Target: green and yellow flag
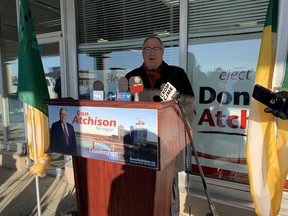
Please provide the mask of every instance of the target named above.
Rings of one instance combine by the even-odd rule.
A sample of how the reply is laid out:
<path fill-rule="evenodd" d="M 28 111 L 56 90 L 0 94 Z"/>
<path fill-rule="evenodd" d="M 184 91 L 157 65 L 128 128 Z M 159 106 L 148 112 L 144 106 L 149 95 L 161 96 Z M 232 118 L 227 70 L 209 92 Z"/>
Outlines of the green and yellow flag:
<path fill-rule="evenodd" d="M 20 13 L 18 39 L 19 44 L 18 57 L 19 64 L 18 69 L 18 98 L 24 103 L 28 105 L 27 112 L 27 142 L 29 150 L 29 155 L 32 160 L 36 160 L 34 166 L 30 169 L 32 173 L 38 176 L 45 176 L 47 169 L 50 165 L 50 158 L 45 153 L 49 147 L 50 143 L 48 117 L 48 108 L 44 101 L 45 99 L 49 99 L 49 94 L 46 82 L 44 71 L 36 37 L 31 13 L 29 5 L 29 0 L 20 0 Z M 34 154 L 34 149 L 36 149 L 36 154 Z"/>
<path fill-rule="evenodd" d="M 247 161 L 250 185 L 250 189 L 257 215 L 268 216 L 275 216 L 279 214 L 282 198 L 282 194 L 288 170 L 288 147 L 287 143 L 288 139 L 288 122 L 280 119 L 275 118 L 272 114 L 264 113 L 266 106 L 253 99 L 251 101 L 246 146 Z M 279 23 L 287 22 L 287 12 L 278 11 L 282 6 L 288 2 L 287 0 L 270 0 L 266 17 L 262 38 L 256 73 L 255 83 L 274 91 L 275 89 L 283 86 L 283 78 L 285 74 L 285 67 L 279 68 L 279 64 L 286 64 L 288 46 L 283 47 L 283 42 L 287 43 L 288 35 L 283 40 L 279 40 L 279 36 L 283 35 L 283 31 L 287 31 L 287 27 L 283 25 L 279 25 Z M 276 57 L 283 54 L 284 47 L 285 61 L 283 62 L 276 61 Z M 273 81 L 278 79 L 278 85 Z"/>

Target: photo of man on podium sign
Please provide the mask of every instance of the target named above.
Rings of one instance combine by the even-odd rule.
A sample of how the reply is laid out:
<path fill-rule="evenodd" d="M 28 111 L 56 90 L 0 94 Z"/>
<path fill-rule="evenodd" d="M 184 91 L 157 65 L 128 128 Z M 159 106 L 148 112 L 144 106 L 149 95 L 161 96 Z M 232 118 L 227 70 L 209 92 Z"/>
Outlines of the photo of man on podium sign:
<path fill-rule="evenodd" d="M 64 154 L 75 154 L 76 152 L 76 140 L 75 133 L 73 125 L 67 122 L 67 120 L 68 112 L 66 108 L 60 108 L 59 115 L 59 120 L 53 123 L 51 129 L 50 133 L 51 151 L 60 152 Z"/>

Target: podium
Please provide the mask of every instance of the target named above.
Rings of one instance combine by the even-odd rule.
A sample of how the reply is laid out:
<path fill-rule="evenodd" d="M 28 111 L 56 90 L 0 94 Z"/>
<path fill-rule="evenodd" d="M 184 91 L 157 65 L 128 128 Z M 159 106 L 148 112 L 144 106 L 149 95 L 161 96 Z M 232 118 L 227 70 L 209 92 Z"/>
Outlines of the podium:
<path fill-rule="evenodd" d="M 54 99 L 45 101 L 48 106 L 50 127 L 59 117 L 59 108 L 64 107 L 68 110 L 68 122 L 74 126 L 77 140 L 77 151 L 71 153 L 72 157 L 77 198 L 78 214 L 82 216 L 106 215 L 113 216 L 164 216 L 169 215 L 172 191 L 172 184 L 174 173 L 175 158 L 185 150 L 185 129 L 181 114 L 177 104 L 173 101 L 161 102 L 135 102 L 101 101 L 63 99 Z"/>

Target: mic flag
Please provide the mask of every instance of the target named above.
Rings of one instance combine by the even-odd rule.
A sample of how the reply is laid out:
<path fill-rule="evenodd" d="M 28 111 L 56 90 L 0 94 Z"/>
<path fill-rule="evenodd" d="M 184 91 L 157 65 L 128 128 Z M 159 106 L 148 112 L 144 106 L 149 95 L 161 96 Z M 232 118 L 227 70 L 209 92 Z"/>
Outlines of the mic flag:
<path fill-rule="evenodd" d="M 143 83 L 143 82 L 140 76 L 132 76 L 131 78 L 130 76 L 129 83 L 130 91 L 133 93 L 137 93 L 142 92 L 144 88 Z"/>
<path fill-rule="evenodd" d="M 103 82 L 102 82 L 98 80 L 94 82 L 93 85 L 93 90 L 99 91 L 103 91 L 104 90 L 104 86 Z"/>
<path fill-rule="evenodd" d="M 126 77 L 122 76 L 118 79 L 118 91 L 116 93 L 116 100 L 119 101 L 131 101 L 132 96 L 131 94 L 128 90 L 128 81 Z"/>
<path fill-rule="evenodd" d="M 125 76 L 121 76 L 118 80 L 118 90 L 121 92 L 127 92 L 128 90 L 128 81 L 126 77 Z"/>
<path fill-rule="evenodd" d="M 93 92 L 92 99 L 95 100 L 104 100 L 104 86 L 103 82 L 102 82 L 98 80 L 99 81 L 95 81 L 93 84 Z"/>
<path fill-rule="evenodd" d="M 176 89 L 171 83 L 167 82 L 160 93 L 160 98 L 164 101 L 176 99 L 174 98 L 176 97 L 178 93 Z"/>
<path fill-rule="evenodd" d="M 133 94 L 134 92 L 134 101 L 139 101 L 139 92 L 142 92 L 144 88 L 143 82 L 140 76 L 132 76 L 131 78 L 130 76 L 129 83 L 130 90 Z"/>

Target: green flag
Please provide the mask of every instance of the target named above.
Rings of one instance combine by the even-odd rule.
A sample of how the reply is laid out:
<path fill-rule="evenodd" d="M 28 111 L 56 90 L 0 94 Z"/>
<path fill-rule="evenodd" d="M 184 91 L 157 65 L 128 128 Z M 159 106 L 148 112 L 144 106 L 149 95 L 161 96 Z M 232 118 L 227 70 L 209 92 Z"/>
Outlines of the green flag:
<path fill-rule="evenodd" d="M 288 87 L 288 54 L 286 60 L 285 74 L 283 83 L 282 87 L 287 89 Z"/>
<path fill-rule="evenodd" d="M 43 67 L 41 58 L 38 47 L 37 39 L 35 34 L 31 11 L 29 5 L 29 0 L 20 0 L 20 10 L 19 33 L 18 39 L 19 41 L 19 45 L 18 58 L 19 62 L 18 71 L 18 98 L 23 102 L 38 109 L 45 114 L 48 115 L 48 110 L 47 105 L 44 104 L 44 100 L 49 98 L 49 94 L 47 86 Z"/>
<path fill-rule="evenodd" d="M 27 131 L 27 142 L 30 158 L 34 160 L 34 165 L 29 169 L 35 176 L 45 176 L 48 168 L 50 167 L 50 157 L 45 153 L 49 147 L 50 143 L 49 135 L 48 112 L 48 107 L 44 104 L 44 100 L 49 98 L 49 94 L 46 82 L 44 71 L 36 37 L 33 24 L 32 16 L 29 5 L 29 0 L 20 0 L 20 8 L 19 31 L 18 39 L 19 45 L 18 56 L 19 60 L 18 73 L 18 97 L 23 103 L 27 104 L 27 117 L 26 121 Z"/>

